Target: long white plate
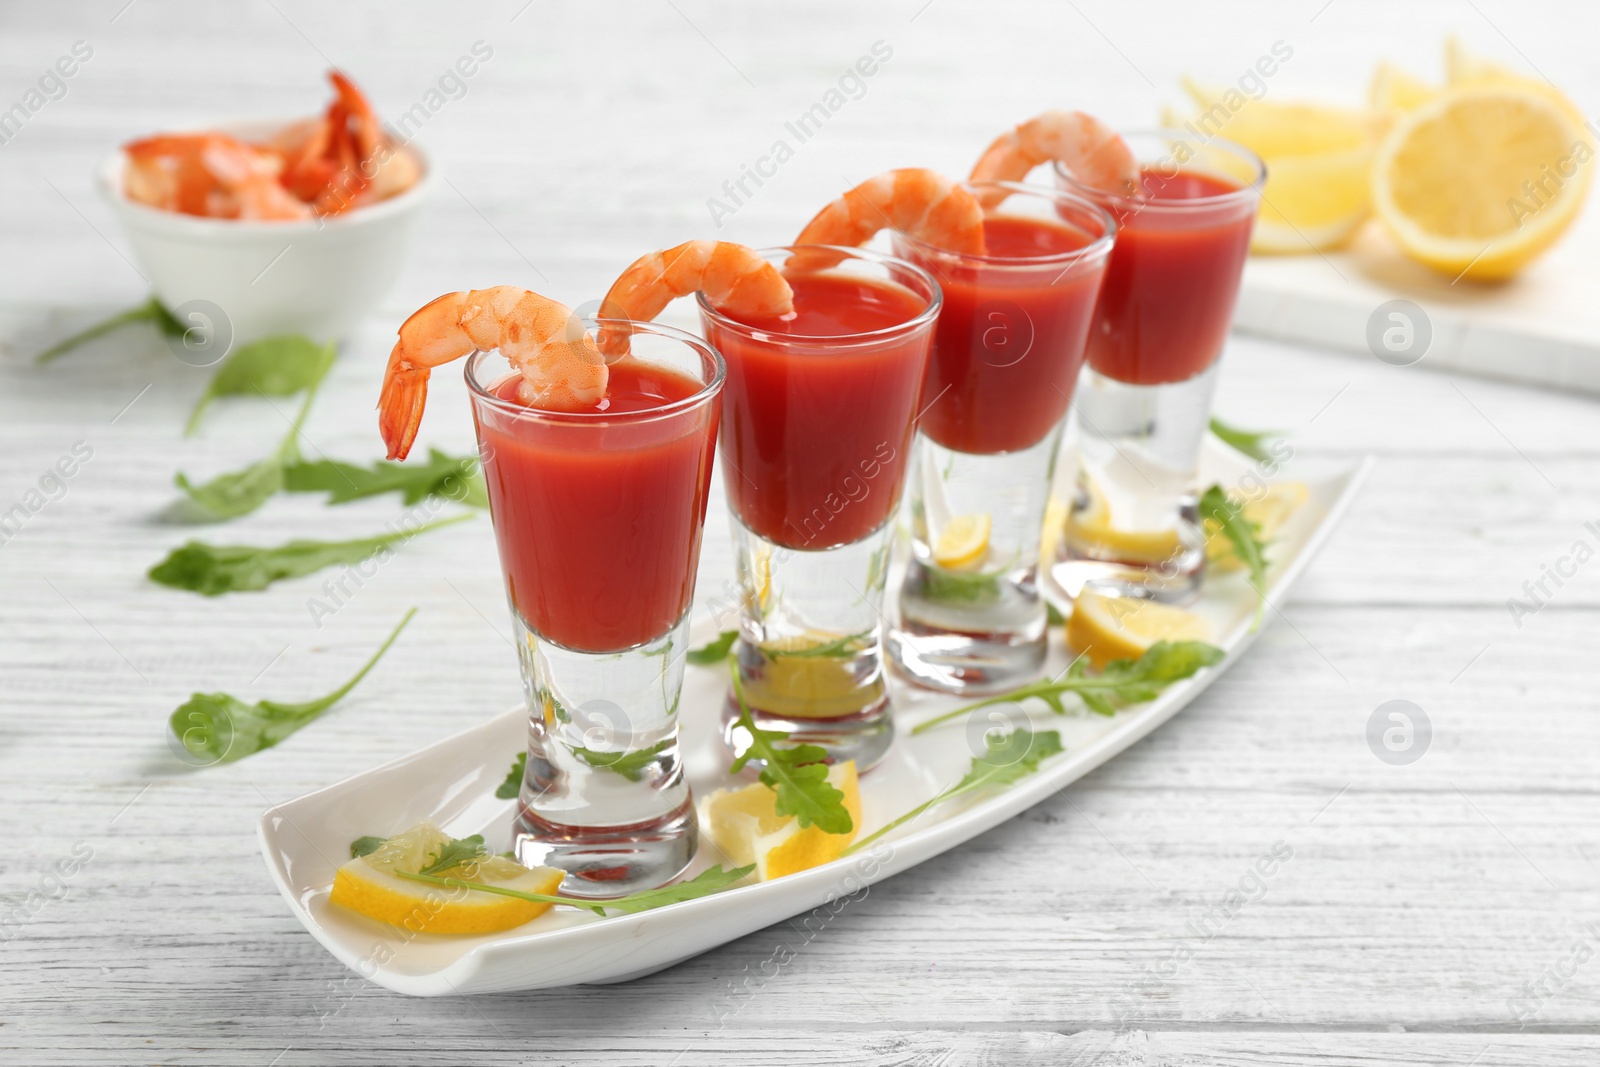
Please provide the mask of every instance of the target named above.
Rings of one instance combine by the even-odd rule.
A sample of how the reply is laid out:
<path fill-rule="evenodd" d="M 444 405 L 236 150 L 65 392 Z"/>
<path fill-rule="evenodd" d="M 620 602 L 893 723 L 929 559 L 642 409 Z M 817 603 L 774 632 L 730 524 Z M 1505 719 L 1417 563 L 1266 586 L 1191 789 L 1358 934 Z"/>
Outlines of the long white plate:
<path fill-rule="evenodd" d="M 419 996 L 496 992 L 617 981 L 643 976 L 792 916 L 820 908 L 966 841 L 1048 797 L 1161 726 L 1238 660 L 1257 636 L 1248 629 L 1255 598 L 1241 576 L 1225 576 L 1209 582 L 1197 610 L 1208 617 L 1228 656 L 1222 663 L 1168 689 L 1158 700 L 1105 717 L 1085 711 L 1058 717 L 1043 709 L 1000 709 L 1010 721 L 1058 731 L 1067 750 L 1009 789 L 938 807 L 867 849 L 823 867 L 634 915 L 606 918 L 561 907 L 514 931 L 478 936 L 415 935 L 327 903 L 333 874 L 358 836 L 392 834 L 427 817 L 457 837 L 480 832 L 498 850 L 509 846 L 513 802 L 493 796 L 515 755 L 525 744 L 527 716 L 522 707 L 407 756 L 267 810 L 259 821 L 259 839 L 269 870 L 294 913 L 319 942 L 354 971 L 394 991 Z M 886 761 L 861 780 L 866 835 L 964 775 L 989 723 L 951 724 L 912 738 L 909 727 L 961 702 L 896 684 L 892 694 L 900 734 Z M 1280 603 L 1341 518 L 1371 466 L 1370 458 L 1358 466 L 1295 474 L 1310 487 L 1310 497 L 1273 544 L 1270 599 Z M 697 798 L 731 783 L 715 729 L 727 684 L 724 670 L 689 667 L 681 707 L 688 775 Z M 1213 446 L 1206 456 L 1207 477 L 1233 484 L 1247 471 L 1240 456 Z M 1059 672 L 1070 662 L 1056 630 L 1048 671 Z M 723 859 L 704 843 L 691 873 Z M 713 636 L 708 624 L 695 633 L 696 642 Z"/>

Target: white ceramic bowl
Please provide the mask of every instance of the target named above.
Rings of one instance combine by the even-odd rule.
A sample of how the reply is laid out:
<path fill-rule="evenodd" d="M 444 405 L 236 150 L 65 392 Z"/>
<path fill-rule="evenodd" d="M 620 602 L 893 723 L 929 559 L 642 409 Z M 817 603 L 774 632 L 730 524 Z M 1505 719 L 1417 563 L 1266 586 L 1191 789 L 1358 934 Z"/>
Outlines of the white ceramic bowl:
<path fill-rule="evenodd" d="M 119 150 L 97 168 L 97 186 L 125 230 L 134 256 L 161 302 L 186 322 L 186 307 L 200 301 L 200 311 L 210 320 L 219 308 L 231 329 L 233 347 L 273 334 L 300 333 L 317 340 L 340 340 L 383 299 L 398 278 L 415 233 L 420 212 L 437 179 L 431 160 L 413 143 L 424 173 L 417 184 L 400 195 L 323 220 L 276 222 L 213 219 L 160 210 L 129 200 L 123 192 L 124 154 Z M 224 126 L 229 132 L 248 138 L 285 124 L 265 122 Z"/>

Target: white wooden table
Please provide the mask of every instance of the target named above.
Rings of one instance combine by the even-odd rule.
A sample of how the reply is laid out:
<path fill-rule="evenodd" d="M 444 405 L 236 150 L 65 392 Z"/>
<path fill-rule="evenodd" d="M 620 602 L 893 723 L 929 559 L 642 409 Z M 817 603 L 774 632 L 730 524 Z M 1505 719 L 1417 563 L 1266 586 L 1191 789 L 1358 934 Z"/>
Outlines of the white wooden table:
<path fill-rule="evenodd" d="M 1295 46 L 1281 91 L 1354 95 L 1381 47 L 1428 70 L 1448 28 L 1515 60 L 1515 49 L 1592 105 L 1594 14 L 1489 1 L 1440 7 L 1313 0 L 1214 11 L 1202 5 L 838 3 L 807 10 L 685 0 L 568 7 L 546 0 L 461 9 L 274 1 L 233 6 L 99 0 L 0 10 L 0 108 L 80 39 L 94 56 L 0 151 L 0 514 L 21 500 L 77 441 L 94 454 L 0 550 L 0 1045 L 10 1062 L 110 1064 L 684 1063 L 1594 1064 L 1600 1046 L 1600 921 L 1595 640 L 1600 588 L 1584 566 L 1516 626 L 1505 602 L 1581 541 L 1600 548 L 1595 406 L 1581 399 L 1239 338 L 1227 354 L 1218 410 L 1239 424 L 1282 427 L 1301 456 L 1381 457 L 1373 479 L 1324 557 L 1248 658 L 1173 723 L 1102 770 L 994 833 L 874 889 L 815 934 L 785 923 L 628 986 L 425 1002 L 400 999 L 345 972 L 290 918 L 260 863 L 252 826 L 264 807 L 408 751 L 507 707 L 519 694 L 490 529 L 485 519 L 417 540 L 319 628 L 307 608 L 321 577 L 211 601 L 149 585 L 143 570 L 194 532 L 162 522 L 175 469 L 206 475 L 256 458 L 282 433 L 285 404 L 219 404 L 197 440 L 178 433 L 205 377 L 136 331 L 36 370 L 37 348 L 146 292 L 88 179 L 91 165 L 123 138 L 169 125 L 319 109 L 329 62 L 349 70 L 388 115 L 407 109 L 478 39 L 494 56 L 420 134 L 449 177 L 391 306 L 343 356 L 306 430 L 325 454 L 366 461 L 380 452 L 372 411 L 386 340 L 404 312 L 447 289 L 514 282 L 578 304 L 638 253 L 699 235 L 777 244 L 845 184 L 893 165 L 927 164 L 959 172 L 993 132 L 1046 106 L 1085 106 L 1123 124 L 1148 122 L 1182 70 L 1229 81 L 1279 38 Z M 422 610 L 394 655 L 338 709 L 277 749 L 227 767 L 185 771 L 163 741 L 167 714 L 195 689 L 292 700 L 333 687 L 411 604 Z M 706 206 L 880 39 L 893 59 L 718 230 Z M 205 538 L 257 543 L 373 532 L 400 510 L 391 499 L 332 509 L 290 497 Z M 1424 707 L 1435 736 L 1419 763 L 1390 767 L 1367 748 L 1368 715 L 1395 697 Z M 432 400 L 423 442 L 464 449 L 471 431 L 457 376 L 444 374 Z M 1282 841 L 1294 852 L 1259 898 L 1209 921 L 1256 858 Z M 724 510 L 713 502 L 701 585 L 719 585 L 730 567 Z M 779 944 L 796 952 L 776 976 L 762 969 Z"/>

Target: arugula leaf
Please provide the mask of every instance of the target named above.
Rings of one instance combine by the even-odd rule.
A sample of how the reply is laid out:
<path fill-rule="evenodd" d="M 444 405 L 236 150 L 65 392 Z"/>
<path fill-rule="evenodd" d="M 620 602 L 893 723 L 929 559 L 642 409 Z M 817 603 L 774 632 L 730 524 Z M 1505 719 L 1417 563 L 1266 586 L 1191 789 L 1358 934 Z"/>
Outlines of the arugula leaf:
<path fill-rule="evenodd" d="M 471 861 L 486 858 L 490 854 L 480 833 L 461 839 L 450 839 L 441 845 L 438 853 L 430 853 L 429 858 L 430 862 L 419 870 L 421 874 L 437 874 Z"/>
<path fill-rule="evenodd" d="M 629 914 L 713 894 L 745 877 L 755 869 L 753 864 L 731 870 L 718 866 L 710 868 L 690 880 L 605 901 L 596 901 L 552 895 L 531 893 L 500 886 L 490 885 L 453 878 L 443 878 L 421 873 L 398 871 L 392 872 L 402 878 L 448 888 L 459 888 L 491 893 L 535 902 L 586 909 L 604 917 L 607 909 Z"/>
<path fill-rule="evenodd" d="M 1066 714 L 1067 708 L 1061 697 L 1067 694 L 1077 695 L 1093 712 L 1110 716 L 1120 707 L 1152 700 L 1173 682 L 1190 677 L 1201 669 L 1219 663 L 1227 655 L 1221 648 L 1197 641 L 1167 642 L 1161 641 L 1149 648 L 1139 658 L 1113 661 L 1098 675 L 1091 675 L 1083 658 L 1076 660 L 1060 679 L 1045 678 L 1013 690 L 966 705 L 922 723 L 912 729 L 914 735 L 984 707 L 1036 698 L 1042 700 L 1057 714 Z"/>
<path fill-rule="evenodd" d="M 921 595 L 928 600 L 946 603 L 977 604 L 997 599 L 1000 594 L 1000 577 L 994 574 L 955 572 L 935 567 L 920 568 L 922 584 Z"/>
<path fill-rule="evenodd" d="M 1053 603 L 1046 601 L 1047 619 L 1047 626 L 1054 626 L 1066 624 L 1067 619 Z"/>
<path fill-rule="evenodd" d="M 218 397 L 257 394 L 272 397 L 286 397 L 318 385 L 331 367 L 335 353 L 333 344 L 319 345 L 301 335 L 285 335 L 262 339 L 235 350 L 220 364 L 186 424 L 184 434 L 189 437 L 197 430 L 204 412 L 212 400 Z"/>
<path fill-rule="evenodd" d="M 847 659 L 859 653 L 863 649 L 862 639 L 871 640 L 876 628 L 842 636 L 821 644 L 799 649 L 783 649 L 762 647 L 760 651 L 770 659 L 789 658 L 830 658 Z"/>
<path fill-rule="evenodd" d="M 294 540 L 278 546 L 211 545 L 193 540 L 176 549 L 148 572 L 149 579 L 161 584 L 214 597 L 228 592 L 260 590 L 279 580 L 307 575 L 334 564 L 359 562 L 372 555 L 425 532 L 472 518 L 470 513 L 425 524 L 408 531 L 400 530 L 368 538 L 337 542 Z"/>
<path fill-rule="evenodd" d="M 592 768 L 610 770 L 633 782 L 641 781 L 645 770 L 672 741 L 667 740 L 645 749 L 616 753 L 593 750 L 581 747 L 572 747 L 571 752 Z"/>
<path fill-rule="evenodd" d="M 305 398 L 286 436 L 273 454 L 241 470 L 222 474 L 200 485 L 193 485 L 184 473 L 175 474 L 175 484 L 210 518 L 220 520 L 235 518 L 255 511 L 268 499 L 284 488 L 286 466 L 299 458 L 298 440 L 301 429 L 308 415 L 321 379 L 307 388 Z"/>
<path fill-rule="evenodd" d="M 749 747 L 732 762 L 730 773 L 737 774 L 754 757 L 765 762 L 759 780 L 775 791 L 775 814 L 795 816 L 801 829 L 816 824 L 826 833 L 844 834 L 853 830 L 853 821 L 843 802 L 843 793 L 827 780 L 827 751 L 820 746 L 807 744 L 779 747 L 778 742 L 788 740 L 788 735 L 780 731 L 761 730 L 755 725 L 735 666 L 732 672 L 732 689 L 740 711 L 733 727 L 746 729 L 751 739 Z"/>
<path fill-rule="evenodd" d="M 329 492 L 327 504 L 336 505 L 393 491 L 401 491 L 404 505 L 412 505 L 429 496 L 451 500 L 478 508 L 488 507 L 486 487 L 476 468 L 478 461 L 476 456 L 453 457 L 433 447 L 426 463 L 379 461 L 369 468 L 334 460 L 289 463 L 284 470 L 284 488 L 291 492 Z"/>
<path fill-rule="evenodd" d="M 505 779 L 496 789 L 495 796 L 500 799 L 513 799 L 519 796 L 525 773 L 527 754 L 525 749 L 516 756 Z"/>
<path fill-rule="evenodd" d="M 1251 584 L 1258 594 L 1257 608 L 1251 626 L 1252 633 L 1258 629 L 1263 619 L 1266 605 L 1266 574 L 1265 543 L 1261 537 L 1259 527 L 1243 516 L 1243 504 L 1230 498 L 1220 485 L 1211 485 L 1199 499 L 1198 510 L 1201 519 L 1214 521 L 1231 543 L 1237 556 L 1247 567 Z"/>
<path fill-rule="evenodd" d="M 138 306 L 116 314 L 78 333 L 65 338 L 35 356 L 36 364 L 44 364 L 97 337 L 137 322 L 152 322 L 166 337 L 183 336 L 186 327 L 170 314 L 153 295 L 148 301 Z"/>
<path fill-rule="evenodd" d="M 366 675 L 392 645 L 418 610 L 411 608 L 365 665 L 343 685 L 324 697 L 303 703 L 286 703 L 267 701 L 247 704 L 225 693 L 196 693 L 170 715 L 169 728 L 188 753 L 211 764 L 233 762 L 273 746 L 311 722 L 349 693 Z"/>
<path fill-rule="evenodd" d="M 372 853 L 382 846 L 387 839 L 369 835 L 358 838 L 351 842 L 349 851 L 352 859 L 363 857 Z"/>
<path fill-rule="evenodd" d="M 714 665 L 726 659 L 739 636 L 738 630 L 721 631 L 716 639 L 702 646 L 689 650 L 686 655 L 687 661 L 692 664 L 704 666 Z"/>
<path fill-rule="evenodd" d="M 1009 785 L 1036 771 L 1045 760 L 1064 751 L 1059 734 L 1054 731 L 1034 733 L 1025 729 L 1017 729 L 1001 735 L 991 734 L 986 737 L 986 752 L 981 756 L 975 757 L 967 774 L 960 780 L 845 850 L 844 856 L 856 852 L 935 806 L 965 794 L 992 787 Z"/>
<path fill-rule="evenodd" d="M 1279 438 L 1282 435 L 1275 431 L 1249 431 L 1231 426 L 1220 419 L 1214 417 L 1209 420 L 1210 433 L 1237 451 L 1259 462 L 1267 462 L 1274 458 L 1263 442 Z"/>

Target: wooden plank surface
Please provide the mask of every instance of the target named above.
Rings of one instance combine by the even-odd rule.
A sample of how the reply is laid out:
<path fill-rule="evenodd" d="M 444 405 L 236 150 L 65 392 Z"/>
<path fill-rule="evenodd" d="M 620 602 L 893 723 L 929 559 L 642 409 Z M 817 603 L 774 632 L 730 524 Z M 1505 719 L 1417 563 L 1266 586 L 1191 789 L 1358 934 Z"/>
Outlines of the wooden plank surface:
<path fill-rule="evenodd" d="M 1590 1064 L 1600 1057 L 1600 949 L 1593 650 L 1600 588 L 1582 567 L 1520 620 L 1506 606 L 1600 523 L 1591 401 L 1242 337 L 1230 342 L 1218 410 L 1239 424 L 1282 427 L 1304 463 L 1380 458 L 1347 523 L 1249 657 L 1168 727 L 1068 790 L 979 840 L 873 889 L 814 935 L 784 923 L 657 975 L 621 986 L 439 1001 L 410 1001 L 359 981 L 313 943 L 281 904 L 257 853 L 252 826 L 264 807 L 416 748 L 509 706 L 520 693 L 487 520 L 418 538 L 320 627 L 307 606 L 322 578 L 210 601 L 150 586 L 143 570 L 195 531 L 163 522 L 175 469 L 209 475 L 255 458 L 282 433 L 286 405 L 221 403 L 196 440 L 178 434 L 205 377 L 134 331 L 39 370 L 27 358 L 51 339 L 145 293 L 87 179 L 92 163 L 125 137 L 173 124 L 317 108 L 328 61 L 349 69 L 389 114 L 406 109 L 477 39 L 496 55 L 421 134 L 449 176 L 390 306 L 345 351 L 306 428 L 317 452 L 357 460 L 378 454 L 371 410 L 384 354 L 398 316 L 444 289 L 514 282 L 581 303 L 638 253 L 693 236 L 781 242 L 843 184 L 889 166 L 926 163 L 958 172 L 995 130 L 1047 105 L 1084 105 L 1124 124 L 1148 121 L 1183 69 L 1226 79 L 1281 37 L 1297 48 L 1283 92 L 1332 93 L 1385 50 L 1420 67 L 1452 27 L 1498 55 L 1518 48 L 1563 85 L 1591 77 L 1592 11 L 1549 4 L 1550 28 L 1505 5 L 1247 4 L 1220 14 L 1189 5 L 907 3 L 783 8 L 694 2 L 481 7 L 103 2 L 0 10 L 0 104 L 11 101 L 74 40 L 92 41 L 96 56 L 0 153 L 0 513 L 81 442 L 93 455 L 0 551 L 0 890 L 5 905 L 0 1046 L 15 1063 L 295 1064 L 408 1062 L 1043 1064 Z M 293 700 L 341 681 L 409 605 L 422 609 L 397 654 L 323 722 L 248 762 L 191 773 L 172 759 L 162 735 L 169 711 L 196 689 Z M 895 56 L 801 153 L 717 230 L 705 204 L 877 39 Z M 399 514 L 391 500 L 334 508 L 287 498 L 208 536 L 243 542 L 368 534 Z M 1387 766 L 1366 747 L 1366 721 L 1380 702 L 1414 700 L 1433 721 L 1433 747 L 1414 766 Z M 471 427 L 457 376 L 443 374 L 431 400 L 424 443 L 467 448 Z M 1258 857 L 1281 841 L 1293 858 L 1224 923 L 1216 910 Z M 709 517 L 701 589 L 718 587 L 730 570 L 725 508 L 718 494 Z M 765 963 L 780 944 L 797 951 L 777 974 Z"/>

